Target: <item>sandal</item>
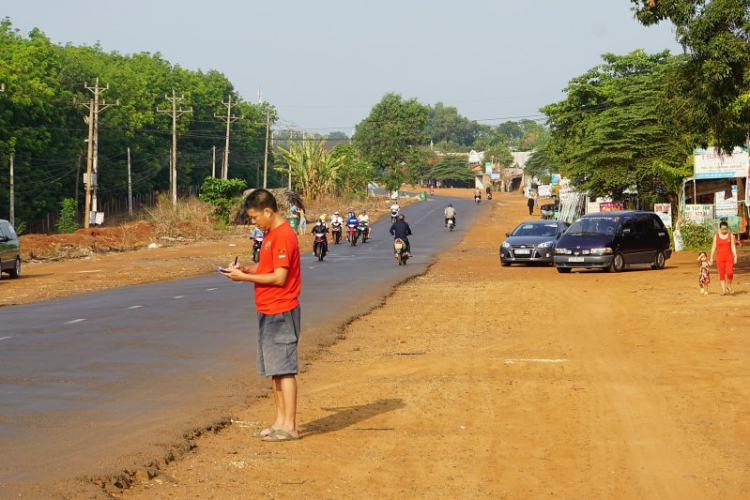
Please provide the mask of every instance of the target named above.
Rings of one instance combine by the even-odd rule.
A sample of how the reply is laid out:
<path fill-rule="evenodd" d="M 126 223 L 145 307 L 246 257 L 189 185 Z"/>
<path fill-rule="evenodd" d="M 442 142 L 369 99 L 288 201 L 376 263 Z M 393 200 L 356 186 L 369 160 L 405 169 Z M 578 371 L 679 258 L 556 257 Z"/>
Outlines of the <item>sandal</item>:
<path fill-rule="evenodd" d="M 265 438 L 269 436 L 274 434 L 278 430 L 270 426 L 266 428 L 258 431 L 257 431 L 252 434 L 253 437 L 260 438 Z"/>
<path fill-rule="evenodd" d="M 299 436 L 293 436 L 288 432 L 282 429 L 276 429 L 273 433 L 263 438 L 263 442 L 279 442 L 300 440 L 303 437 Z"/>

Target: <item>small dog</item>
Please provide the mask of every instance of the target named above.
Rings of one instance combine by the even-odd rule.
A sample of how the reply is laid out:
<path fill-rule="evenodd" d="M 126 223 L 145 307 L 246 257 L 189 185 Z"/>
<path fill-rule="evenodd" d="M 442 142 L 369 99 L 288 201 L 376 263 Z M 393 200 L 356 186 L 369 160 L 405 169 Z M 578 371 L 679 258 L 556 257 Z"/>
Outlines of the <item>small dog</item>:
<path fill-rule="evenodd" d="M 708 258 L 706 252 L 700 252 L 697 261 L 700 262 L 699 275 L 699 279 L 700 293 L 706 295 L 708 294 L 708 287 L 710 283 L 710 276 Z"/>

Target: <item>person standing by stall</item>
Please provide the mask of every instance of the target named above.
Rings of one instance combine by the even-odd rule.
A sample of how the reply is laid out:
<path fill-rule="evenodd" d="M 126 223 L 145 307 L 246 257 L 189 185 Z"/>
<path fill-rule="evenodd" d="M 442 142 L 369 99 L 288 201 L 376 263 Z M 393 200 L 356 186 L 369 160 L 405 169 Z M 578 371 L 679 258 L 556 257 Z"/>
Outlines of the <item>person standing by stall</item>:
<path fill-rule="evenodd" d="M 728 222 L 722 220 L 719 225 L 719 230 L 714 236 L 709 261 L 709 266 L 715 261 L 717 266 L 722 295 L 733 295 L 732 283 L 734 266 L 737 261 L 737 256 L 734 236 L 729 230 Z"/>

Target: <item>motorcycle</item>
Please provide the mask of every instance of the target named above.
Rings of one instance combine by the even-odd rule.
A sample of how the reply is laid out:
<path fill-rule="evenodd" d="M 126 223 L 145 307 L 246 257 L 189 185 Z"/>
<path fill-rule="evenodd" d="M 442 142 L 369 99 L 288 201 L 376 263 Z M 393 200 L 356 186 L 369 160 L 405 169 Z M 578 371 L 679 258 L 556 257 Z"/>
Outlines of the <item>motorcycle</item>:
<path fill-rule="evenodd" d="M 331 225 L 332 239 L 333 239 L 335 244 L 339 244 L 340 241 L 342 236 L 342 227 L 341 223 L 337 222 L 333 222 Z"/>
<path fill-rule="evenodd" d="M 395 252 L 394 256 L 400 266 L 402 265 L 406 265 L 407 259 L 408 261 L 409 256 L 406 252 L 406 245 L 404 241 L 397 237 L 394 241 L 394 252 Z"/>
<path fill-rule="evenodd" d="M 453 218 L 449 218 L 447 222 L 447 226 L 451 232 L 452 231 L 453 231 L 455 227 L 455 219 Z"/>
<path fill-rule="evenodd" d="M 391 211 L 390 216 L 391 214 L 391 224 L 395 223 L 397 221 L 399 213 L 398 211 Z"/>
<path fill-rule="evenodd" d="M 481 195 L 475 195 L 474 198 L 475 203 L 478 204 L 480 203 L 481 199 Z"/>
<path fill-rule="evenodd" d="M 259 262 L 259 258 L 260 252 L 262 245 L 263 239 L 261 236 L 260 238 L 256 237 L 253 244 L 252 251 L 252 258 L 253 262 L 257 263 Z"/>
<path fill-rule="evenodd" d="M 350 224 L 346 227 L 348 227 L 348 238 L 351 246 L 356 246 L 357 241 L 358 237 L 358 233 L 357 226 L 353 224 Z"/>
<path fill-rule="evenodd" d="M 492 194 L 493 193 L 489 192 L 487 194 L 487 200 L 490 201 L 492 200 Z"/>
<path fill-rule="evenodd" d="M 541 212 L 541 218 L 547 220 L 553 219 L 555 208 L 554 204 L 545 204 L 540 206 Z"/>
<path fill-rule="evenodd" d="M 368 223 L 363 221 L 361 222 L 360 222 L 357 228 L 357 232 L 358 232 L 362 239 L 362 243 L 366 243 L 366 242 L 369 237 L 369 230 Z"/>
<path fill-rule="evenodd" d="M 327 252 L 327 243 L 326 236 L 325 232 L 317 232 L 313 231 L 314 240 L 313 251 L 318 260 L 322 261 L 325 256 Z"/>

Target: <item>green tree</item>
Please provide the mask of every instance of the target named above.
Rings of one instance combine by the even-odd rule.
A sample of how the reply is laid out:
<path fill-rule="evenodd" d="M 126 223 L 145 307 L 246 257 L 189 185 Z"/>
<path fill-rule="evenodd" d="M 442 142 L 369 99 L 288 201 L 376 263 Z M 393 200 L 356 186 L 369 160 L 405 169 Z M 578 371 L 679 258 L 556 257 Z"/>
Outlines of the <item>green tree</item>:
<path fill-rule="evenodd" d="M 425 144 L 430 139 L 427 131 L 430 109 L 415 99 L 403 100 L 399 94 L 390 93 L 385 95 L 379 103 L 375 105 L 366 119 L 356 126 L 353 141 L 365 160 L 370 163 L 390 189 L 398 189 L 407 176 L 407 171 L 420 168 L 424 158 L 414 151 Z"/>
<path fill-rule="evenodd" d="M 214 209 L 214 214 L 221 223 L 225 225 L 229 223 L 232 208 L 236 206 L 243 191 L 247 186 L 244 180 L 240 179 L 219 179 L 210 177 L 205 179 L 201 187 L 201 192 L 199 199 L 212 205 Z"/>
<path fill-rule="evenodd" d="M 64 198 L 61 203 L 61 209 L 56 226 L 61 233 L 71 233 L 78 229 L 75 200 L 71 198 Z"/>
<path fill-rule="evenodd" d="M 338 173 L 338 178 L 336 182 L 336 194 L 339 196 L 355 195 L 362 196 L 366 195 L 369 182 L 373 180 L 374 176 L 373 170 L 369 163 L 362 159 L 354 147 L 347 144 L 340 144 L 334 148 L 332 155 L 341 160 L 341 166 Z"/>
<path fill-rule="evenodd" d="M 333 154 L 325 149 L 325 139 L 307 139 L 301 143 L 290 141 L 288 150 L 278 148 L 279 157 L 287 164 L 283 166 L 277 166 L 276 170 L 292 176 L 292 181 L 304 199 L 316 199 L 323 195 L 334 193 L 336 185 L 340 178 L 340 171 L 343 164 L 344 158 Z"/>
<path fill-rule="evenodd" d="M 470 169 L 465 156 L 459 156 L 448 155 L 433 159 L 428 172 L 429 179 L 447 181 L 467 182 L 474 179 L 474 174 Z"/>
<path fill-rule="evenodd" d="M 710 134 L 723 149 L 730 150 L 735 146 L 744 144 L 750 131 L 750 0 L 632 0 L 638 21 L 647 26 L 670 20 L 674 25 L 677 40 L 690 54 L 674 74 L 674 92 L 684 100 L 680 120 L 697 134 Z M 704 146 L 707 140 L 704 135 Z"/>
<path fill-rule="evenodd" d="M 544 157 L 584 190 L 595 196 L 610 195 L 619 198 L 626 189 L 636 187 L 641 197 L 645 199 L 665 190 L 664 174 L 666 167 L 679 176 L 690 174 L 686 163 L 692 151 L 693 137 L 683 132 L 662 110 L 665 94 L 665 83 L 675 59 L 666 52 L 650 56 L 639 50 L 625 56 L 603 55 L 603 64 L 572 80 L 566 90 L 566 101 L 546 106 L 542 110 L 549 118 L 551 133 L 549 142 L 544 149 Z"/>

